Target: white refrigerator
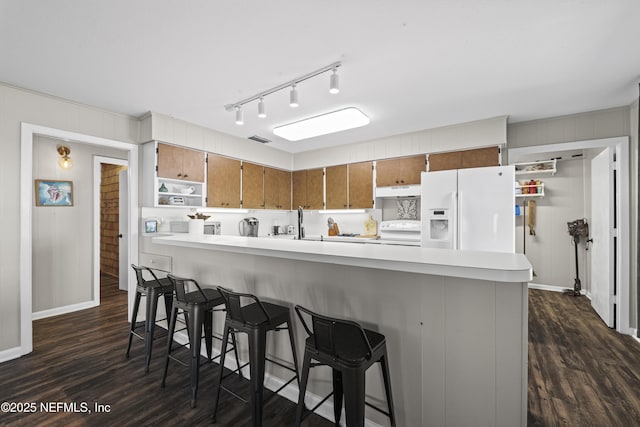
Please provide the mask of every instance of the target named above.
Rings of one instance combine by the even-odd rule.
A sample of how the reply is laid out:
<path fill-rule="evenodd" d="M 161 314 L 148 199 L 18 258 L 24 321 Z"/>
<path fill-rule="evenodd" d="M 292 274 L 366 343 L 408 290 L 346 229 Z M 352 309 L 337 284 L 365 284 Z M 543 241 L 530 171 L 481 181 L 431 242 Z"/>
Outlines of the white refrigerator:
<path fill-rule="evenodd" d="M 515 174 L 514 166 L 497 166 L 421 173 L 421 186 L 422 247 L 483 251 L 506 252 L 515 253 L 515 196 L 514 192 Z"/>

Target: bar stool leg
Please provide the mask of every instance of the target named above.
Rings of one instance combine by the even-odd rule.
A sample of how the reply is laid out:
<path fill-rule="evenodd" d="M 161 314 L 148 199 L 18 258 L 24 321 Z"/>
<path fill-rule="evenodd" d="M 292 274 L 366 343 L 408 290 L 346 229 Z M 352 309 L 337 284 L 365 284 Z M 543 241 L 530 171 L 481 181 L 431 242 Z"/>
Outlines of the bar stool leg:
<path fill-rule="evenodd" d="M 346 423 L 348 427 L 364 427 L 365 407 L 365 372 L 358 369 L 346 369 L 342 372 L 346 418 Z"/>
<path fill-rule="evenodd" d="M 165 303 L 165 308 L 167 324 L 170 322 L 170 317 L 172 312 L 173 300 L 173 292 L 166 292 L 163 294 Z"/>
<path fill-rule="evenodd" d="M 263 398 L 263 388 L 265 369 L 266 345 L 266 330 L 262 329 L 258 329 L 251 331 L 249 338 L 250 374 L 250 385 L 251 391 L 250 402 L 253 424 L 254 427 L 258 427 L 262 426 Z"/>
<path fill-rule="evenodd" d="M 392 393 L 390 377 L 389 372 L 390 372 L 387 358 L 386 348 L 385 352 L 380 361 L 381 363 L 382 372 L 387 400 L 389 414 L 390 418 L 391 426 L 394 427 L 396 426 L 395 415 Z"/>
<path fill-rule="evenodd" d="M 237 347 L 236 335 L 237 334 L 233 333 L 231 334 L 233 349 L 237 364 L 237 371 L 240 378 L 241 379 L 243 379 L 243 375 L 241 370 L 240 367 L 240 362 L 238 354 Z M 221 362 L 221 366 L 223 365 Z M 225 351 L 226 353 L 226 348 Z"/>
<path fill-rule="evenodd" d="M 202 330 L 204 313 L 200 307 L 196 306 L 193 311 L 191 316 L 189 316 L 191 325 L 190 326 L 191 370 L 191 382 L 192 396 L 191 407 L 195 409 L 196 403 L 196 399 L 198 384 L 198 378 L 200 363 L 201 336 Z"/>
<path fill-rule="evenodd" d="M 342 373 L 338 369 L 332 368 L 333 383 L 334 397 L 334 416 L 335 424 L 339 425 L 341 417 L 342 412 L 343 396 L 343 386 Z"/>
<path fill-rule="evenodd" d="M 311 361 L 311 354 L 305 350 L 302 371 L 302 376 L 300 380 L 299 391 L 299 397 L 296 414 L 295 427 L 300 427 L 301 422 L 303 413 L 305 406 L 305 397 L 310 367 Z"/>
<path fill-rule="evenodd" d="M 223 336 L 221 347 L 221 353 L 219 361 L 220 362 L 220 366 L 217 384 L 215 393 L 212 420 L 215 424 L 216 419 L 217 411 L 220 395 L 224 366 L 227 345 L 229 332 L 231 328 L 225 320 Z M 235 348 L 235 332 L 233 335 L 234 346 Z M 236 355 L 237 358 L 237 352 Z"/>
<path fill-rule="evenodd" d="M 287 323 L 287 327 L 292 351 L 294 365 L 298 387 L 300 384 L 300 379 L 298 359 L 292 326 L 292 319 L 290 315 L 289 318 L 286 323 Z"/>
<path fill-rule="evenodd" d="M 213 320 L 213 314 L 211 310 L 206 310 L 204 314 L 204 323 L 205 339 L 205 343 L 208 359 L 210 363 L 212 359 L 212 340 L 213 326 L 212 328 Z"/>
<path fill-rule="evenodd" d="M 135 301 L 134 302 L 132 314 L 130 331 L 127 348 L 126 355 L 127 359 L 129 357 L 130 349 L 132 342 L 133 335 L 137 318 L 137 315 L 141 299 L 141 293 L 138 291 L 136 291 Z"/>
<path fill-rule="evenodd" d="M 145 341 L 145 372 L 148 374 L 151 357 L 156 315 L 157 309 L 157 304 L 159 296 L 157 289 L 152 288 L 147 291 L 146 312 L 147 317 L 145 321 L 146 328 Z"/>
<path fill-rule="evenodd" d="M 174 307 L 170 320 L 168 335 L 167 351 L 166 354 L 164 372 L 162 381 L 161 385 L 164 389 L 165 385 L 166 377 L 168 372 L 169 360 L 169 356 L 171 352 L 172 348 L 173 338 L 175 330 L 175 326 L 178 314 L 178 309 Z"/>

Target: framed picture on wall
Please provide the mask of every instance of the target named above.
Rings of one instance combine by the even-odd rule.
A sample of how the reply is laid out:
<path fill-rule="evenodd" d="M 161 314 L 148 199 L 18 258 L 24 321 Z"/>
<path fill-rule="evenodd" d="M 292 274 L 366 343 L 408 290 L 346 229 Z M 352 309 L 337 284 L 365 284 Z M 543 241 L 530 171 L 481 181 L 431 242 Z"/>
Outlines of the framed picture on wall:
<path fill-rule="evenodd" d="M 35 180 L 35 200 L 36 206 L 73 206 L 73 185 L 72 181 L 48 180 L 39 180 Z"/>

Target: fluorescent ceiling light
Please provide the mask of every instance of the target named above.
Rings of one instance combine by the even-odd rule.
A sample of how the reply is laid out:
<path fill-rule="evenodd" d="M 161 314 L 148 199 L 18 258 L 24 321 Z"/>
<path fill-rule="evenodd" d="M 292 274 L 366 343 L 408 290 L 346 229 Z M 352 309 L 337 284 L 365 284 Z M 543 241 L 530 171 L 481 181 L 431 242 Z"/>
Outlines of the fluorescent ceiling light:
<path fill-rule="evenodd" d="M 369 118 L 356 108 L 350 107 L 344 109 L 306 119 L 296 122 L 274 128 L 273 133 L 278 136 L 291 141 L 296 141 L 346 130 L 363 126 L 370 123 Z"/>

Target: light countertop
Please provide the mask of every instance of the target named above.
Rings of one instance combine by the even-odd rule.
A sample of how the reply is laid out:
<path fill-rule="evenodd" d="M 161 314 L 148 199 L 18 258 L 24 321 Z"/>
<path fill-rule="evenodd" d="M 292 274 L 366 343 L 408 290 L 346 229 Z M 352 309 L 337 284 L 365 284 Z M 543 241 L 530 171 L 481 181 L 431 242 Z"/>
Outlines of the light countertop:
<path fill-rule="evenodd" d="M 529 282 L 532 278 L 532 266 L 523 254 L 450 250 L 392 245 L 376 245 L 272 238 L 183 234 L 170 236 L 160 236 L 152 238 L 153 243 L 163 245 L 221 251 L 242 254 L 272 257 L 314 262 L 398 271 L 504 282 Z"/>

